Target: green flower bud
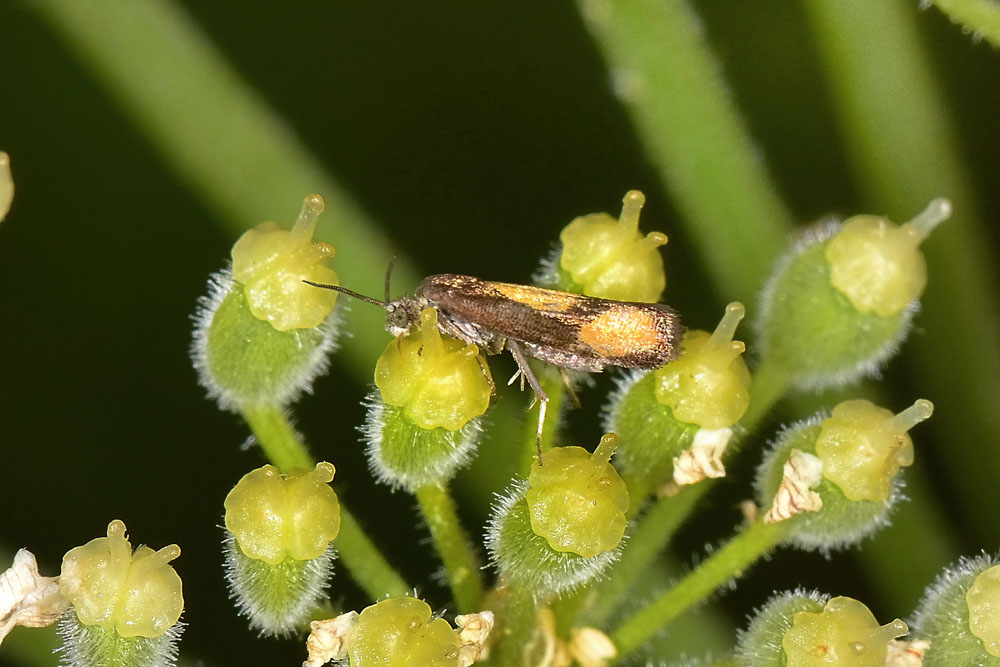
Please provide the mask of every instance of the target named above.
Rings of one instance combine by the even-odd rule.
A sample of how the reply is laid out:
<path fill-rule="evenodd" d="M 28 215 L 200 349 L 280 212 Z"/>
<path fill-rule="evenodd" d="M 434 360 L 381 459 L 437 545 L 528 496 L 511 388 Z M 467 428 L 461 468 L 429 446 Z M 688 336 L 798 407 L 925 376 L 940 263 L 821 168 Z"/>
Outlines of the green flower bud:
<path fill-rule="evenodd" d="M 466 344 L 441 334 L 437 326 L 437 312 L 429 307 L 421 313 L 421 327 L 390 342 L 376 364 L 375 381 L 379 391 L 368 398 L 369 409 L 363 431 L 367 443 L 371 469 L 379 481 L 412 492 L 426 484 L 447 482 L 456 471 L 470 460 L 481 433 L 478 417 L 489 407 L 493 386 L 489 371 L 476 345 Z"/>
<path fill-rule="evenodd" d="M 487 530 L 487 545 L 502 582 L 531 590 L 537 600 L 567 592 L 591 580 L 618 558 L 626 521 L 624 514 L 628 507 L 628 493 L 618 474 L 607 462 L 615 446 L 615 436 L 610 434 L 604 437 L 593 455 L 578 447 L 555 448 L 546 453 L 544 466 L 534 466 L 529 488 L 524 482 L 516 482 L 494 506 Z"/>
<path fill-rule="evenodd" d="M 274 466 L 266 465 L 244 476 L 225 499 L 227 532 L 224 548 L 228 583 L 240 613 L 248 617 L 251 626 L 266 635 L 285 636 L 299 630 L 318 603 L 331 574 L 334 551 L 332 543 L 340 529 L 340 506 L 336 495 L 328 485 L 335 473 L 333 464 L 321 462 L 311 471 L 296 470 L 282 476 Z"/>
<path fill-rule="evenodd" d="M 441 427 L 453 431 L 460 429 L 472 418 L 482 415 L 488 407 L 492 392 L 492 383 L 485 364 L 481 363 L 479 346 L 442 336 L 437 325 L 437 310 L 428 307 L 421 314 L 420 327 L 409 334 L 390 342 L 378 360 L 375 373 L 375 383 L 387 404 L 403 408 L 407 416 L 421 428 L 430 429 Z"/>
<path fill-rule="evenodd" d="M 326 265 L 334 252 L 331 245 L 311 241 L 317 218 L 323 207 L 322 197 L 314 195 L 305 199 L 302 211 L 292 230 L 285 230 L 272 223 L 266 223 L 246 233 L 233 247 L 233 266 L 213 276 L 209 283 L 210 293 L 200 299 L 195 321 L 191 355 L 201 383 L 224 410 L 239 410 L 242 406 L 263 405 L 284 406 L 309 389 L 314 378 L 326 371 L 327 355 L 334 349 L 339 320 L 334 308 L 337 292 L 317 289 L 303 283 L 303 279 L 335 284 L 338 278 Z"/>
<path fill-rule="evenodd" d="M 327 284 L 339 284 L 336 273 L 327 266 L 335 251 L 332 245 L 325 243 L 313 243 L 312 239 L 318 217 L 326 206 L 319 194 L 305 198 L 301 214 L 292 229 L 288 230 L 272 222 L 266 222 L 243 234 L 232 249 L 232 277 L 243 286 L 248 307 L 255 317 L 268 322 L 279 331 L 319 327 L 333 311 L 338 292 L 330 290 L 319 290 L 305 284 L 304 280 Z"/>
<path fill-rule="evenodd" d="M 730 303 L 714 333 L 692 330 L 685 334 L 679 359 L 657 370 L 627 376 L 610 398 L 606 411 L 605 430 L 617 433 L 622 441 L 614 461 L 624 474 L 642 479 L 652 487 L 671 479 L 678 484 L 691 484 L 707 477 L 722 477 L 725 473 L 721 457 L 732 436 L 732 428 L 746 411 L 749 400 L 750 375 L 741 355 L 745 348 L 742 342 L 733 340 L 736 328 L 745 313 L 741 303 Z"/>
<path fill-rule="evenodd" d="M 641 192 L 632 190 L 625 195 L 622 213 L 618 221 L 606 213 L 592 214 L 576 218 L 560 234 L 561 246 L 558 267 L 563 279 L 558 281 L 565 290 L 593 296 L 624 301 L 658 302 L 665 287 L 665 276 L 662 258 L 657 248 L 667 243 L 667 236 L 659 232 L 652 232 L 645 236 L 638 231 L 639 214 L 646 198 Z M 546 281 L 555 284 L 553 280 Z"/>
<path fill-rule="evenodd" d="M 996 565 L 980 573 L 974 580 L 966 595 L 966 600 L 969 611 L 969 625 L 971 633 L 981 640 L 986 651 L 992 656 L 1000 658 L 1000 616 L 997 612 L 1000 607 L 1000 565 Z"/>
<path fill-rule="evenodd" d="M 755 610 L 746 629 L 739 632 L 736 648 L 733 654 L 739 667 L 785 667 L 789 665 L 782 646 L 783 638 L 792 627 L 795 614 L 803 611 L 817 613 L 822 611 L 829 598 L 817 592 L 798 589 L 793 592 L 784 592 L 775 595 L 759 609 Z"/>
<path fill-rule="evenodd" d="M 82 546 L 72 549 L 64 556 L 58 590 L 72 605 L 75 613 L 64 615 L 60 629 L 65 642 L 63 649 L 72 665 L 128 667 L 173 665 L 182 625 L 178 622 L 183 608 L 181 579 L 168 563 L 180 556 L 180 548 L 174 544 L 155 551 L 142 545 L 133 552 L 123 522 L 115 520 L 109 524 L 106 537 L 95 539 Z"/>
<path fill-rule="evenodd" d="M 5 216 L 9 211 L 13 198 L 14 192 L 14 183 L 11 175 L 9 155 L 6 152 L 0 151 L 0 221 L 4 220 Z"/>
<path fill-rule="evenodd" d="M 824 421 L 815 446 L 816 453 L 823 462 L 823 475 L 840 487 L 846 497 L 852 500 L 884 501 L 889 497 L 893 480 L 901 467 L 912 465 L 914 456 L 912 439 L 905 433 L 913 426 L 929 417 L 934 406 L 927 400 L 918 401 L 910 408 L 896 415 L 865 400 L 841 402 L 833 411 L 832 416 Z"/>
<path fill-rule="evenodd" d="M 335 474 L 334 465 L 320 461 L 313 471 L 296 470 L 283 476 L 273 465 L 266 465 L 245 475 L 227 496 L 224 503 L 226 528 L 233 534 L 242 552 L 249 557 L 263 561 L 271 565 L 277 565 L 287 558 L 306 560 L 321 556 L 338 534 L 340 526 L 340 508 L 337 496 L 329 485 Z"/>
<path fill-rule="evenodd" d="M 174 544 L 155 551 L 142 545 L 133 553 L 123 521 L 115 520 L 109 524 L 106 537 L 95 539 L 82 546 L 70 550 L 63 559 L 59 588 L 63 596 L 70 600 L 79 619 L 84 625 L 96 625 L 113 630 L 122 637 L 159 637 L 177 622 L 183 609 L 182 587 L 180 578 L 168 563 L 180 556 L 180 548 Z"/>
<path fill-rule="evenodd" d="M 745 350 L 744 342 L 733 340 L 736 327 L 743 318 L 745 310 L 742 304 L 735 302 L 728 305 L 726 314 L 713 334 L 697 330 L 687 331 L 682 342 L 683 352 L 679 359 L 653 372 L 656 377 L 655 391 L 658 402 L 670 408 L 678 420 L 711 430 L 729 427 L 741 419 L 749 404 L 750 374 L 742 355 Z"/>
<path fill-rule="evenodd" d="M 533 466 L 529 475 L 529 487 L 526 498 L 530 511 L 530 522 L 534 532 L 544 537 L 552 549 L 561 552 L 571 552 L 589 558 L 617 547 L 624 534 L 629 501 L 627 487 L 609 461 L 617 445 L 617 436 L 610 434 L 604 436 L 593 454 L 580 447 L 561 447 L 553 449 L 546 457 L 545 466 Z"/>
<path fill-rule="evenodd" d="M 346 646 L 351 667 L 407 667 L 413 665 L 432 667 L 459 667 L 461 643 L 457 632 L 442 617 L 431 620 L 432 610 L 425 602 L 414 598 L 401 597 L 384 600 L 363 610 L 353 628 L 346 638 Z"/>
<path fill-rule="evenodd" d="M 828 551 L 853 544 L 886 524 L 888 513 L 900 497 L 898 472 L 900 465 L 912 461 L 906 454 L 905 429 L 929 416 L 932 405 L 922 399 L 896 417 L 865 402 L 850 401 L 838 405 L 829 419 L 820 415 L 793 425 L 781 432 L 758 469 L 755 484 L 759 503 L 766 509 L 765 521 L 789 520 L 790 524 L 787 541 L 803 548 Z M 854 418 L 860 413 L 866 417 L 859 421 Z"/>
<path fill-rule="evenodd" d="M 897 619 L 881 627 L 865 605 L 848 597 L 835 597 L 829 601 L 821 612 L 803 611 L 795 613 L 792 626 L 785 634 L 782 640 L 782 647 L 790 665 L 805 667 L 822 667 L 832 665 L 847 667 L 885 667 L 890 642 L 909 633 L 906 624 Z"/>
<path fill-rule="evenodd" d="M 936 225 L 950 216 L 950 203 L 943 199 L 934 200 L 923 213 L 901 227 L 875 216 L 857 216 L 840 225 L 832 225 L 806 236 L 777 267 L 764 291 L 758 326 L 764 354 L 782 366 L 799 385 L 818 387 L 842 384 L 873 373 L 895 352 L 908 331 L 926 280 L 926 266 L 917 246 Z"/>
<path fill-rule="evenodd" d="M 979 667 L 1000 667 L 1000 622 L 996 611 L 1000 606 L 1000 563 L 993 557 L 984 555 L 974 558 L 963 558 L 957 564 L 946 569 L 926 591 L 915 614 L 914 625 L 916 632 L 931 643 L 924 658 L 923 667 L 950 667 L 958 665 L 975 665 Z"/>

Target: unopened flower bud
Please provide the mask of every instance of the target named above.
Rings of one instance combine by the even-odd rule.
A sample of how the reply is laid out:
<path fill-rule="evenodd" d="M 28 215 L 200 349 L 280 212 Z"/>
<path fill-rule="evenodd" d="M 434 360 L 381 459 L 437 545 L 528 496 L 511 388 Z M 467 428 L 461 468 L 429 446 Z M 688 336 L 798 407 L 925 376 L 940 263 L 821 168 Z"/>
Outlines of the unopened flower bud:
<path fill-rule="evenodd" d="M 312 471 L 295 470 L 283 476 L 274 466 L 268 465 L 246 474 L 227 496 L 225 520 L 227 531 L 224 547 L 227 579 L 239 612 L 247 617 L 251 626 L 264 634 L 282 636 L 299 631 L 320 599 L 331 575 L 334 552 L 332 544 L 340 529 L 340 506 L 336 495 L 330 486 L 335 470 L 332 464 L 320 461 Z"/>
<path fill-rule="evenodd" d="M 196 315 L 191 354 L 201 383 L 224 409 L 236 410 L 255 405 L 284 406 L 309 389 L 313 380 L 326 370 L 327 356 L 335 347 L 339 319 L 334 309 L 337 292 L 316 288 L 301 282 L 305 279 L 326 283 L 337 283 L 337 277 L 327 265 L 335 250 L 327 243 L 312 243 L 312 234 L 323 206 L 322 197 L 314 195 L 306 198 L 301 214 L 291 231 L 269 222 L 247 232 L 233 247 L 233 266 L 213 276 L 209 283 L 210 293 L 200 299 Z"/>
<path fill-rule="evenodd" d="M 437 311 L 429 307 L 421 313 L 420 327 L 390 342 L 376 364 L 375 382 L 380 392 L 370 398 L 368 414 L 364 428 L 371 467 L 379 481 L 411 491 L 427 484 L 445 482 L 464 464 L 468 462 L 480 435 L 479 418 L 489 407 L 493 386 L 489 371 L 478 347 L 442 335 L 437 326 Z"/>
<path fill-rule="evenodd" d="M 64 556 L 58 589 L 72 605 L 74 613 L 64 615 L 60 625 L 66 656 L 74 666 L 100 666 L 112 664 L 127 667 L 165 666 L 174 664 L 182 624 L 178 622 L 183 606 L 181 580 L 169 563 L 181 554 L 178 545 L 170 545 L 157 551 L 145 546 L 138 547 L 134 552 L 127 538 L 125 524 L 118 519 L 108 524 L 107 535 L 70 550 Z"/>
<path fill-rule="evenodd" d="M 949 201 L 938 198 L 913 220 L 900 226 L 874 216 L 859 216 L 807 235 L 778 266 L 764 291 L 758 326 L 765 356 L 775 361 L 797 384 L 818 387 L 843 384 L 876 372 L 882 363 L 895 353 L 908 331 L 926 280 L 926 267 L 918 245 L 936 225 L 950 216 L 951 208 Z"/>
<path fill-rule="evenodd" d="M 588 295 L 623 301 L 658 302 L 666 283 L 662 258 L 658 249 L 668 241 L 665 234 L 656 231 L 645 235 L 638 231 L 639 215 L 645 199 L 641 192 L 632 189 L 625 196 L 621 216 L 617 220 L 605 213 L 591 214 L 576 218 L 560 234 L 562 245 L 558 267 L 568 275 L 569 281 L 563 288 Z"/>
<path fill-rule="evenodd" d="M 931 643 L 923 662 L 924 667 L 944 667 L 954 665 L 982 665 L 992 667 L 1000 665 L 1000 607 L 1000 565 L 995 557 L 983 555 L 975 558 L 963 558 L 956 564 L 946 569 L 925 592 L 915 614 L 914 622 L 915 632 Z"/>

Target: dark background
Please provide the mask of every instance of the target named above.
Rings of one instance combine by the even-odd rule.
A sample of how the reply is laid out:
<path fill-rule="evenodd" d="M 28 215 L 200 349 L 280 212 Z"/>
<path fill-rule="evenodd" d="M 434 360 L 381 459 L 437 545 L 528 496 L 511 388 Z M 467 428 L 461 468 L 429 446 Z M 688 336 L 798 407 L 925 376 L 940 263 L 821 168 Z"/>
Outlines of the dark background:
<path fill-rule="evenodd" d="M 187 630 L 183 655 L 212 665 L 299 663 L 301 644 L 256 639 L 235 616 L 219 576 L 222 499 L 241 474 L 262 463 L 258 453 L 239 449 L 249 433 L 238 419 L 206 401 L 187 357 L 191 314 L 210 272 L 223 267 L 235 235 L 165 162 L 129 117 L 23 1 L 0 4 L 0 148 L 11 153 L 17 191 L 12 210 L 0 228 L 0 495 L 6 510 L 0 523 L 0 549 L 31 548 L 46 573 L 54 573 L 65 550 L 104 534 L 109 519 L 124 519 L 135 544 L 180 544 L 184 552 L 175 565 L 185 581 Z M 564 225 L 577 214 L 618 210 L 626 189 L 646 192 L 643 230 L 667 230 L 668 299 L 693 325 L 711 329 L 725 305 L 711 291 L 625 113 L 607 89 L 608 74 L 571 3 L 341 3 L 257 3 L 252 10 L 191 1 L 182 3 L 234 67 L 289 124 L 318 159 L 357 199 L 423 273 L 454 272 L 525 283 Z M 808 27 L 793 2 L 698 2 L 707 34 L 738 104 L 795 219 L 805 224 L 828 213 L 866 211 L 849 173 Z M 408 496 L 372 486 L 356 439 L 365 387 L 334 361 L 332 371 L 296 409 L 296 420 L 318 454 L 336 462 L 339 488 L 391 559 L 435 606 L 447 598 L 427 573 L 437 568 Z M 985 220 L 997 221 L 1000 208 L 997 55 L 930 10 L 919 17 Z M 866 600 L 882 622 L 911 611 L 879 603 L 849 555 L 826 564 L 820 556 L 782 553 L 756 569 L 724 605 L 734 627 L 772 591 L 802 585 Z M 675 550 L 684 564 L 738 521 L 734 503 L 749 493 L 738 479 L 725 484 Z M 918 454 L 966 553 L 998 548 L 968 530 L 975 517 L 950 504 L 950 490 L 962 480 L 941 479 L 933 464 L 947 443 L 924 443 L 916 431 Z M 596 445 L 596 397 L 569 421 L 574 443 Z M 922 395 L 893 364 L 886 375 L 896 410 Z M 334 599 L 357 609 L 367 603 L 341 570 L 334 585 Z M 489 493 L 470 494 L 463 509 L 473 535 L 478 534 Z M 918 320 L 919 329 L 946 325 L 929 312 Z M 301 201 L 287 201 L 285 223 L 293 221 Z M 19 664 L 10 654 L 3 647 L 0 664 Z M 505 379 L 509 364 L 504 359 L 493 373 Z"/>

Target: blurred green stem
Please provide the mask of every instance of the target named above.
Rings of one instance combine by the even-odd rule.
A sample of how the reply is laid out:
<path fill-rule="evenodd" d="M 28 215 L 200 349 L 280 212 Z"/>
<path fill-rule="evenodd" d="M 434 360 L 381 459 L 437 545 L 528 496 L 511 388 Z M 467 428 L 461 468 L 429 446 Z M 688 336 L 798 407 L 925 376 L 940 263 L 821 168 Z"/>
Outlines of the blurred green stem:
<path fill-rule="evenodd" d="M 427 523 L 444 566 L 456 605 L 459 613 L 467 614 L 478 610 L 483 597 L 483 584 L 480 572 L 480 566 L 470 543 L 463 530 L 452 498 L 447 489 L 431 484 L 418 489 L 415 494 L 424 518 Z"/>
<path fill-rule="evenodd" d="M 724 298 L 751 304 L 783 244 L 792 222 L 764 167 L 708 47 L 700 21 L 685 0 L 637 0 L 630 2 L 578 0 L 579 8 L 605 60 L 615 93 L 629 112 L 648 156 L 660 173 L 662 188 L 671 194 L 684 217 L 686 229 L 715 282 L 716 293 Z"/>
<path fill-rule="evenodd" d="M 316 192 L 325 197 L 326 209 L 318 224 L 317 237 L 336 245 L 335 268 L 345 284 L 364 293 L 380 294 L 383 288 L 381 267 L 392 254 L 388 240 L 379 233 L 378 226 L 344 188 L 331 177 L 271 107 L 235 72 L 178 3 L 161 0 L 78 0 L 38 0 L 27 5 L 37 11 L 58 36 L 62 38 L 142 130 L 182 180 L 186 181 L 228 226 L 233 236 L 262 221 L 294 219 L 304 196 Z M 357 336 L 345 340 L 343 356 L 360 381 L 369 382 L 372 364 L 383 343 L 379 336 Z M 357 331 L 380 331 L 384 315 L 376 308 L 355 308 L 349 316 Z M 403 261 L 393 278 L 400 284 L 415 284 L 416 277 Z M 308 90 L 304 90 L 301 101 L 308 103 Z"/>
<path fill-rule="evenodd" d="M 1000 535 L 1000 513 L 982 510 L 995 505 L 995 480 L 1000 474 L 1000 448 L 993 447 L 1000 424 L 1000 345 L 1000 317 L 995 304 L 1000 303 L 995 268 L 987 257 L 992 244 L 979 216 L 943 95 L 932 74 L 931 51 L 923 45 L 916 22 L 923 16 L 915 3 L 902 0 L 844 0 L 837 2 L 810 0 L 805 4 L 825 66 L 855 177 L 873 212 L 883 213 L 898 221 L 909 219 L 935 197 L 946 196 L 953 202 L 954 215 L 922 245 L 929 267 L 929 282 L 921 301 L 926 317 L 949 326 L 930 328 L 911 338 L 906 347 L 912 384 L 935 403 L 935 416 L 927 425 L 949 449 L 938 456 L 964 506 L 965 515 L 978 517 L 970 525 L 980 530 L 980 542 L 993 545 Z"/>

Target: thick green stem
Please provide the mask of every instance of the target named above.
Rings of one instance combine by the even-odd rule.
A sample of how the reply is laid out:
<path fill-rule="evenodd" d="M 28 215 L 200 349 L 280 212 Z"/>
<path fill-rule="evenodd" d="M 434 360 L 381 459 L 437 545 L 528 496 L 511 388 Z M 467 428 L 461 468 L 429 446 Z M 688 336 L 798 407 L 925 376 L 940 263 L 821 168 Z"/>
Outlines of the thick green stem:
<path fill-rule="evenodd" d="M 398 597 L 412 594 L 413 590 L 389 564 L 356 520 L 341 503 L 341 529 L 336 541 L 339 556 L 352 577 L 374 601 L 388 597 Z"/>
<path fill-rule="evenodd" d="M 731 540 L 665 594 L 645 607 L 613 631 L 612 638 L 621 658 L 629 655 L 667 624 L 689 608 L 703 600 L 726 582 L 741 575 L 758 559 L 767 553 L 782 540 L 787 530 L 783 523 L 771 524 L 756 522 Z"/>
<path fill-rule="evenodd" d="M 538 607 L 531 591 L 519 586 L 512 585 L 508 589 L 502 631 L 496 650 L 496 656 L 490 663 L 503 667 L 520 667 L 526 664 L 525 658 L 528 654 L 538 627 Z"/>
<path fill-rule="evenodd" d="M 718 295 L 752 304 L 755 292 L 766 278 L 791 226 L 790 217 L 773 186 L 742 121 L 705 40 L 703 27 L 685 0 L 639 0 L 625 3 L 578 0 L 578 5 L 611 73 L 615 92 L 629 112 L 650 160 L 658 169 L 664 189 L 671 193 L 684 216 L 686 229 L 714 281 Z"/>
<path fill-rule="evenodd" d="M 264 454 L 283 474 L 295 468 L 309 470 L 315 466 L 315 461 L 310 455 L 306 446 L 287 418 L 281 407 L 270 405 L 243 406 L 242 414 Z"/>
<path fill-rule="evenodd" d="M 483 587 L 478 560 L 469 540 L 463 530 L 452 498 L 445 488 L 432 484 L 418 489 L 415 494 L 425 520 L 430 530 L 439 554 L 442 559 L 455 602 L 460 613 L 469 613 L 479 609 L 483 596 Z"/>
<path fill-rule="evenodd" d="M 413 590 L 390 565 L 367 536 L 341 501 L 341 529 L 336 541 L 339 557 L 359 585 L 374 599 L 379 599 L 389 594 L 395 596 L 407 595 Z M 305 445 L 281 409 L 275 406 L 244 407 L 243 414 L 255 437 L 268 459 L 282 471 L 286 472 L 294 468 L 312 469 L 316 463 L 310 456 Z"/>
<path fill-rule="evenodd" d="M 178 3 L 161 0 L 39 0 L 30 4 L 87 66 L 147 136 L 182 180 L 186 181 L 227 224 L 234 235 L 265 220 L 292 220 L 306 194 L 319 193 L 326 199 L 326 210 L 318 223 L 317 237 L 336 244 L 335 267 L 345 284 L 364 293 L 382 294 L 382 267 L 392 254 L 390 242 L 379 233 L 377 224 L 323 167 L 268 104 L 235 72 Z M 344 357 L 359 380 L 370 381 L 371 365 L 383 343 L 379 336 L 356 336 L 344 341 Z M 358 331 L 380 331 L 383 316 L 377 308 L 355 308 L 349 316 Z M 402 284 L 414 284 L 417 278 L 403 261 L 393 278 Z M 309 90 L 303 90 L 302 103 L 308 103 Z"/>

